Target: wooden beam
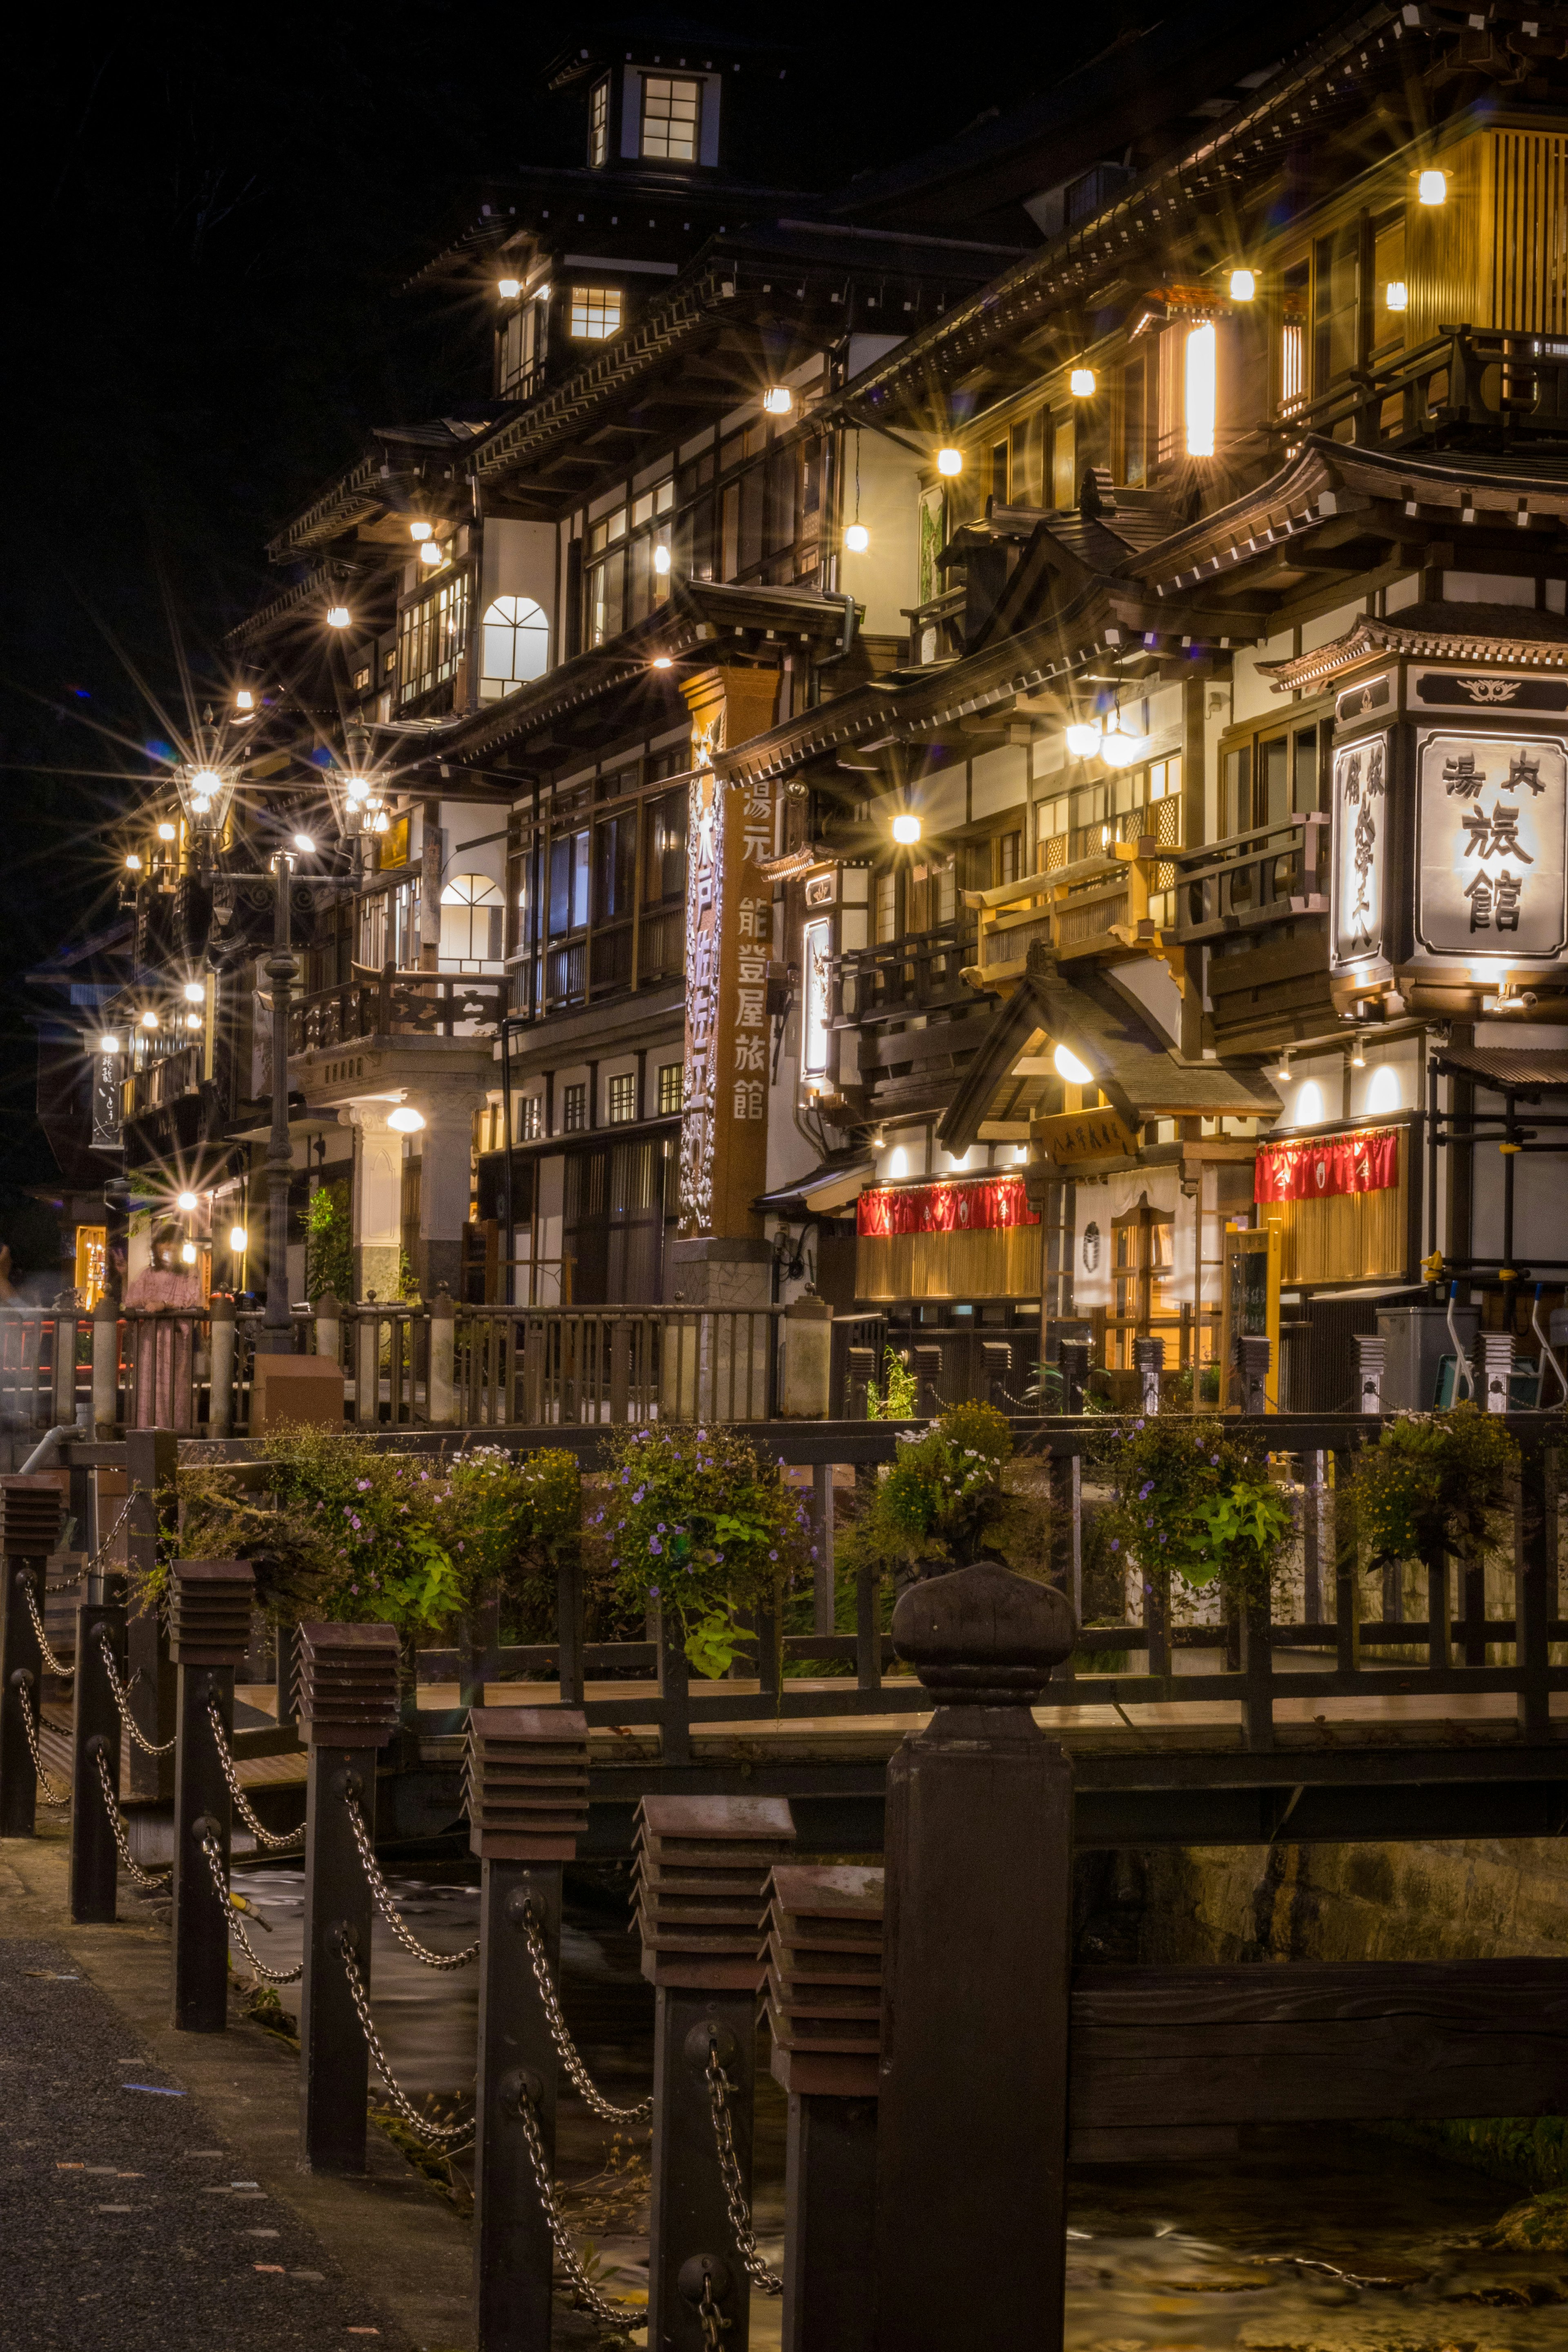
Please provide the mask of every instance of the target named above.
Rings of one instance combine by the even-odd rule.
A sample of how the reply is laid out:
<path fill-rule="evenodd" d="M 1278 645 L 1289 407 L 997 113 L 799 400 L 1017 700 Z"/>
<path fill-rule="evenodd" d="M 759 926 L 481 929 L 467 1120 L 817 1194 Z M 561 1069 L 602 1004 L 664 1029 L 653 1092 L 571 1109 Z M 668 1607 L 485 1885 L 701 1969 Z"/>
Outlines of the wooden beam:
<path fill-rule="evenodd" d="M 1294 2122 L 1411 2121 L 1563 2113 L 1568 2099 L 1568 1962 L 1532 1958 L 1479 1961 L 1100 1969 L 1076 1972 L 1071 2002 L 1070 2152 L 1078 2157 L 1132 2154 L 1138 2136 Z"/>

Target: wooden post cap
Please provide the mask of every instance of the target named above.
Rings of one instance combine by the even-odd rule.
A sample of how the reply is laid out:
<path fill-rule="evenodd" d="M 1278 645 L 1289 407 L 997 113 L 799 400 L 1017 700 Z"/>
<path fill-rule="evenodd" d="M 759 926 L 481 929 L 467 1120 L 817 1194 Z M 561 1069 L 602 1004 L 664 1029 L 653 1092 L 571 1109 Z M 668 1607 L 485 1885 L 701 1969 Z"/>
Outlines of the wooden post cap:
<path fill-rule="evenodd" d="M 0 1477 L 0 1551 L 7 1557 L 43 1558 L 58 1546 L 62 1510 L 60 1489 L 52 1478 L 17 1474 Z"/>
<path fill-rule="evenodd" d="M 1057 1588 L 1020 1577 L 999 1561 L 988 1559 L 918 1582 L 901 1596 L 892 1614 L 892 1636 L 897 1655 L 910 1663 L 938 1705 L 1027 1706 L 1048 1680 L 1052 1669 L 1070 1655 L 1077 1635 L 1071 1605 Z"/>
<path fill-rule="evenodd" d="M 781 1798 L 655 1795 L 642 1799 L 637 1820 L 634 1896 L 643 1951 L 643 1973 L 656 1983 L 697 1988 L 760 1990 L 766 1969 L 762 1949 L 773 1865 L 790 1859 L 796 1835 L 790 1802 Z"/>
<path fill-rule="evenodd" d="M 240 1666 L 249 1648 L 255 1596 L 254 1567 L 248 1560 L 175 1560 L 170 1570 L 170 1655 L 177 1665 Z"/>
<path fill-rule="evenodd" d="M 470 1707 L 464 1768 L 465 1802 L 470 1827 L 470 1847 L 483 1860 L 564 1861 L 575 1858 L 577 1843 L 588 1828 L 588 1727 L 582 1709 L 552 1706 Z"/>
<path fill-rule="evenodd" d="M 398 1722 L 399 1647 L 396 1628 L 386 1622 L 312 1622 L 300 1623 L 299 1717 L 310 1745 L 351 1748 L 383 1747 L 391 1740 Z"/>

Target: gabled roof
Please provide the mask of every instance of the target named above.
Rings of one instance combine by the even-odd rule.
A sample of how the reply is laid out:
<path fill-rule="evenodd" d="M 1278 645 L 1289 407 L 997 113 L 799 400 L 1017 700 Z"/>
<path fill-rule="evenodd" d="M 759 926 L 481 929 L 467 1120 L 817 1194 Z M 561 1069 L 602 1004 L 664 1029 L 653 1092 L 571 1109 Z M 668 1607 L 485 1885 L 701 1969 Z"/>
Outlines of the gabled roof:
<path fill-rule="evenodd" d="M 1088 972 L 1068 982 L 1043 943 L 1032 944 L 1024 977 L 994 1016 L 979 1050 L 963 1072 L 936 1132 L 945 1149 L 960 1155 L 977 1140 L 998 1087 L 1010 1081 L 1037 1039 L 1063 1043 L 1091 1073 L 1096 1085 L 1131 1129 L 1161 1117 L 1277 1116 L 1281 1107 L 1277 1092 L 1260 1074 L 1230 1063 L 1185 1060 L 1170 1049 L 1102 975 Z"/>
<path fill-rule="evenodd" d="M 1560 615 L 1511 606 L 1455 603 L 1426 603 L 1406 607 L 1394 617 L 1362 616 L 1345 635 L 1300 656 L 1256 666 L 1274 677 L 1275 692 L 1312 691 L 1362 660 L 1389 654 L 1427 658 L 1456 658 L 1556 670 L 1568 669 L 1568 621 Z"/>

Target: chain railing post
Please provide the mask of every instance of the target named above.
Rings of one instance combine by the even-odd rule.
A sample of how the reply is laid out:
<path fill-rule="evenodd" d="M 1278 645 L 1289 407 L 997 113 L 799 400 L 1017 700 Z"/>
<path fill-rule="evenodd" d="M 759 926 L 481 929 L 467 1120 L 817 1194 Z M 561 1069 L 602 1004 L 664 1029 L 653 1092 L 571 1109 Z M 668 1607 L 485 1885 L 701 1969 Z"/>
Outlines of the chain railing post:
<path fill-rule="evenodd" d="M 873 2253 L 884 1873 L 875 1866 L 792 1866 L 773 1869 L 767 1955 L 771 2072 L 788 2095 L 782 2352 L 873 2352 L 876 2333 Z"/>
<path fill-rule="evenodd" d="M 128 1484 L 132 1500 L 128 1518 L 127 1548 L 134 1601 L 136 1583 L 152 1577 L 156 1570 L 159 1498 L 173 1487 L 177 1463 L 178 1438 L 173 1430 L 131 1430 L 126 1434 Z M 152 1746 L 164 1750 L 175 1732 L 175 1676 L 162 1614 L 156 1608 L 137 1608 L 128 1621 L 127 1660 L 134 1682 L 129 1704 L 139 1728 Z M 174 1750 L 153 1756 L 134 1746 L 130 1759 L 130 1793 L 136 1798 L 168 1799 L 174 1795 Z"/>
<path fill-rule="evenodd" d="M 173 2022 L 176 2030 L 199 2032 L 224 2032 L 227 2021 L 228 1925 L 208 1852 L 216 1848 L 226 1887 L 231 1845 L 231 1800 L 208 1709 L 216 1707 L 226 1740 L 232 1741 L 235 1673 L 248 1648 L 255 1572 L 248 1560 L 174 1561 L 170 1570 L 171 1654 L 179 1677 L 175 1733 L 173 1853 Z"/>
<path fill-rule="evenodd" d="M 97 1567 L 88 1572 L 85 1599 L 78 1604 L 73 1702 L 72 1783 L 74 1801 L 71 1825 L 69 1895 L 71 1918 L 78 1923 L 113 1923 L 117 1915 L 117 1853 L 112 1823 L 101 1800 L 100 1758 L 111 1790 L 118 1793 L 121 1785 L 121 1727 L 103 1655 L 106 1640 L 119 1676 L 124 1680 L 127 1612 L 123 1603 L 109 1597 L 121 1580 L 111 1572 Z"/>
<path fill-rule="evenodd" d="M 61 1507 L 59 1491 L 51 1478 L 17 1475 L 0 1477 L 0 1559 L 5 1580 L 4 1607 L 0 1616 L 0 1836 L 32 1836 L 36 1824 L 37 1780 L 28 1727 L 41 1725 L 42 1661 L 33 1612 L 42 1619 L 47 1554 L 58 1544 Z"/>
<path fill-rule="evenodd" d="M 935 1702 L 929 1727 L 906 1738 L 889 1766 L 876 2247 L 879 2344 L 885 2352 L 943 2352 L 981 2340 L 1061 2352 L 1064 2321 L 1068 2047 L 1071 1906 L 1072 1771 L 1066 1755 L 1037 1727 L 1030 1706 L 1074 1641 L 1073 1613 L 1062 1594 L 985 1560 L 915 1584 L 894 1611 L 893 1640 Z M 1008 2212 L 1029 2214 L 1026 2231 L 998 2226 Z"/>
<path fill-rule="evenodd" d="M 532 2174 L 521 2107 L 530 2105 L 545 2165 L 553 2179 L 558 2059 L 536 1979 L 528 1930 L 531 1919 L 552 1983 L 559 1978 L 563 1866 L 587 1829 L 588 1734 L 584 1714 L 571 1707 L 471 1708 L 468 1720 L 467 1792 L 471 1849 L 481 1860 L 481 1895 L 475 2167 L 474 2275 L 477 2352 L 551 2352 L 553 2247 L 550 2221 Z"/>
<path fill-rule="evenodd" d="M 377 1751 L 392 1739 L 398 1722 L 398 1656 L 397 1630 L 388 1623 L 303 1622 L 298 1627 L 300 1726 L 309 1745 L 303 1977 L 300 2000 L 301 2163 L 306 2171 L 358 2175 L 364 2172 L 369 2054 L 341 1953 L 346 1936 L 367 1995 L 371 1975 L 372 1894 L 358 1852 L 347 1800 L 353 1798 L 374 1842 Z"/>
<path fill-rule="evenodd" d="M 749 2291 L 717 2155 L 709 2067 L 715 2055 L 728 2080 L 731 2127 L 742 2196 L 750 2206 L 756 1999 L 766 1970 L 758 1954 L 766 1917 L 770 1868 L 790 1855 L 796 1832 L 787 1800 L 722 1797 L 646 1797 L 637 1812 L 637 1896 L 644 1972 L 656 1984 L 655 2089 L 649 2263 L 648 2343 L 663 2352 L 701 2352 L 709 2341 L 700 2306 L 706 2288 L 722 2317 L 724 2352 L 744 2352 L 749 2339 Z M 702 1926 L 689 1920 L 693 1894 L 701 1897 Z"/>

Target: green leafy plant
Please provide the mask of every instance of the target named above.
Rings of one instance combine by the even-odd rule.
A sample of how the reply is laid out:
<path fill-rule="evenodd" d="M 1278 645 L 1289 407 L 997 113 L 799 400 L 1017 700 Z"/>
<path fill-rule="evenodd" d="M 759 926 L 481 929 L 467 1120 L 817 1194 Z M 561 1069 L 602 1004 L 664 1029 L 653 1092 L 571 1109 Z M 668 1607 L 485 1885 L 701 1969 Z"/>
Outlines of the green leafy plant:
<path fill-rule="evenodd" d="M 1143 1416 L 1108 1433 L 1102 1454 L 1112 1473 L 1116 1497 L 1100 1515 L 1115 1559 L 1134 1561 L 1144 1576 L 1168 1571 L 1195 1591 L 1215 1586 L 1237 1598 L 1261 1598 L 1280 1568 L 1294 1532 L 1294 1518 L 1289 1501 L 1268 1477 L 1266 1454 L 1252 1437 L 1228 1433 L 1219 1420 L 1194 1423 L 1184 1415 Z"/>
<path fill-rule="evenodd" d="M 1520 1458 L 1519 1448 L 1501 1421 L 1466 1400 L 1444 1414 L 1400 1416 L 1384 1426 L 1377 1443 L 1360 1453 L 1350 1482 L 1361 1535 L 1367 1542 L 1373 1570 L 1404 1559 L 1430 1559 L 1447 1549 L 1468 1553 L 1481 1550 L 1503 1537 L 1502 1519 Z"/>
<path fill-rule="evenodd" d="M 335 1182 L 321 1185 L 307 1200 L 303 1219 L 306 1240 L 306 1295 L 313 1302 L 329 1289 L 342 1302 L 353 1297 L 353 1274 L 352 1228 L 345 1185 Z"/>
<path fill-rule="evenodd" d="M 752 1638 L 742 1616 L 759 1608 L 777 1609 L 788 1587 L 815 1557 L 805 1500 L 774 1464 L 763 1464 L 749 1440 L 731 1427 L 668 1423 L 616 1433 L 610 1441 L 611 1462 L 604 1504 L 589 1516 L 587 1529 L 597 1573 L 622 1609 L 641 1614 L 656 1603 L 679 1621 L 689 1662 L 704 1677 L 722 1676 Z"/>
<path fill-rule="evenodd" d="M 1008 1465 L 1014 1450 L 1011 1428 L 1004 1415 L 986 1404 L 967 1403 L 950 1408 L 924 1433 L 900 1435 L 898 1452 L 839 1538 L 838 1557 L 852 1567 L 872 1566 L 881 1570 L 933 1572 L 969 1560 L 984 1549 L 996 1550 L 1015 1567 L 1037 1570 L 1044 1564 L 1047 1510 L 1041 1494 L 1009 1491 Z"/>
<path fill-rule="evenodd" d="M 875 1381 L 868 1382 L 866 1396 L 867 1418 L 871 1419 L 905 1420 L 918 1417 L 918 1379 L 906 1358 L 889 1347 L 884 1353 L 884 1388 L 879 1391 Z"/>

